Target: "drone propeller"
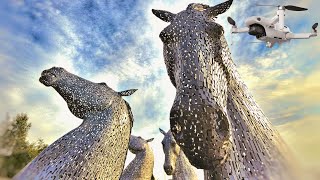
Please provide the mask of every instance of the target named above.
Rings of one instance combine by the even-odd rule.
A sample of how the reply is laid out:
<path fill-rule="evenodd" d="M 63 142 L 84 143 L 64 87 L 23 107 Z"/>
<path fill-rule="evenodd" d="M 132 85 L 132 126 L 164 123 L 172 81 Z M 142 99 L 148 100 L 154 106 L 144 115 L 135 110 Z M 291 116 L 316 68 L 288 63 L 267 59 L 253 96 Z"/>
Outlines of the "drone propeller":
<path fill-rule="evenodd" d="M 312 29 L 316 31 L 317 26 L 318 28 L 318 23 L 315 23 L 312 27 Z"/>
<path fill-rule="evenodd" d="M 227 17 L 227 21 L 230 22 L 228 23 L 234 26 L 237 24 L 235 22 L 231 17 Z"/>
<path fill-rule="evenodd" d="M 256 6 L 269 6 L 274 7 L 278 7 L 280 6 L 274 5 L 266 5 L 260 4 L 256 4 Z"/>
<path fill-rule="evenodd" d="M 254 42 L 247 42 L 250 43 L 266 43 L 264 42 L 258 42 L 252 41 Z"/>
<path fill-rule="evenodd" d="M 309 9 L 300 7 L 297 6 L 288 5 L 283 7 L 285 7 L 285 9 L 293 11 L 305 11 Z"/>
<path fill-rule="evenodd" d="M 287 10 L 294 11 L 305 11 L 309 9 L 305 8 L 304 8 L 296 6 L 290 5 L 283 6 L 277 5 L 279 6 L 273 5 L 266 5 L 256 4 L 256 6 L 264 6 L 279 7 L 277 8 L 282 7 L 283 7 Z"/>
<path fill-rule="evenodd" d="M 227 17 L 227 20 L 229 23 L 230 24 L 234 27 L 236 27 L 236 23 L 231 17 Z M 231 45 L 233 45 L 233 41 L 232 34 L 231 32 Z"/>

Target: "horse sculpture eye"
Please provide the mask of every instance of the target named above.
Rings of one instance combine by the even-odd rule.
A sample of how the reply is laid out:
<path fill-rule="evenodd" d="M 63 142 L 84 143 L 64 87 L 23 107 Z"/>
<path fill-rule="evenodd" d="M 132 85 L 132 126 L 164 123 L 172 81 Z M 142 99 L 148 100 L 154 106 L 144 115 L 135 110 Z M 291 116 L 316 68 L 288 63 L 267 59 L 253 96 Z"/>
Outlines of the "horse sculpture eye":
<path fill-rule="evenodd" d="M 171 146 L 173 147 L 177 144 L 175 142 L 171 142 Z"/>
<path fill-rule="evenodd" d="M 173 31 L 171 30 L 171 26 L 166 27 L 164 30 L 161 31 L 159 36 L 163 43 L 167 44 L 174 41 L 175 40 L 175 36 Z"/>

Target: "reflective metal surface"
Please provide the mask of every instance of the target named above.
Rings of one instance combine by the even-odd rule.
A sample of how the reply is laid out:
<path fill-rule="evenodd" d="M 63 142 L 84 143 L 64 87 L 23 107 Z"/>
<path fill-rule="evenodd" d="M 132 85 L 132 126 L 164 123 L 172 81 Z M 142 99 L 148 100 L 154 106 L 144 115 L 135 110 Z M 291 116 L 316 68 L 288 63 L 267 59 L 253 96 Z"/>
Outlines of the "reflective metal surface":
<path fill-rule="evenodd" d="M 54 67 L 53 68 L 43 71 L 40 78 L 40 82 L 47 86 L 53 87 L 63 98 L 66 102 L 71 112 L 76 116 L 83 119 L 83 123 L 57 140 L 49 146 L 41 153 L 18 174 L 13 179 L 112 179 L 118 179 L 123 169 L 127 152 L 129 140 L 133 119 L 129 105 L 121 98 L 120 93 L 114 91 L 104 83 L 94 83 L 77 76 L 68 72 L 62 68 Z M 123 94 L 130 95 L 136 90 L 130 90 Z"/>
<path fill-rule="evenodd" d="M 122 174 L 120 180 L 150 180 L 153 176 L 154 159 L 154 155 L 152 150 L 148 144 L 148 142 L 152 142 L 153 138 L 146 140 L 140 137 L 135 136 L 131 135 L 129 145 L 129 151 L 136 155 L 135 157 L 129 164 L 125 169 Z"/>
<path fill-rule="evenodd" d="M 198 179 L 193 166 L 192 166 L 180 147 L 177 144 L 170 130 L 166 132 L 159 128 L 160 132 L 164 135 L 164 137 L 161 143 L 162 143 L 163 149 L 165 155 L 165 159 L 163 167 L 167 175 L 172 175 L 172 179 L 175 180 L 196 180 Z"/>
<path fill-rule="evenodd" d="M 171 131 L 178 145 L 182 148 L 192 165 L 200 169 L 207 169 L 205 179 L 284 179 L 289 177 L 288 168 L 288 160 L 285 156 L 287 150 L 277 131 L 274 129 L 241 80 L 232 59 L 228 46 L 224 37 L 223 27 L 214 21 L 214 17 L 224 12 L 230 7 L 232 0 L 220 4 L 212 7 L 200 4 L 190 4 L 187 9 L 176 14 L 160 10 L 153 10 L 154 14 L 161 19 L 171 23 L 160 33 L 160 38 L 164 44 L 163 49 L 164 58 L 168 74 L 172 83 L 176 88 L 176 96 L 170 114 Z"/>

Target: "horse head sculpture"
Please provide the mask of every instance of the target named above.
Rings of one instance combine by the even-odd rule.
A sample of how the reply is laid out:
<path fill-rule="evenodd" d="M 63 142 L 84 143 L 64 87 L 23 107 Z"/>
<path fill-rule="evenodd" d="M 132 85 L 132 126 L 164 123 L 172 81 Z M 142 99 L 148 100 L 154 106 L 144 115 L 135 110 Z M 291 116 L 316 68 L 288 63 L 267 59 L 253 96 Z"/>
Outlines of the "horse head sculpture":
<path fill-rule="evenodd" d="M 212 7 L 201 4 L 190 4 L 187 9 L 176 14 L 160 10 L 152 10 L 156 16 L 170 24 L 161 31 L 160 38 L 163 43 L 163 54 L 169 78 L 176 89 L 176 96 L 170 112 L 170 128 L 175 140 L 187 157 L 192 165 L 200 169 L 205 169 L 205 179 L 291 179 L 295 178 L 291 157 L 289 151 L 276 130 L 255 101 L 240 77 L 233 61 L 225 38 L 222 26 L 215 22 L 214 18 L 228 9 L 233 2 L 230 0 Z"/>
<path fill-rule="evenodd" d="M 165 155 L 165 161 L 163 167 L 167 175 L 172 175 L 172 179 L 175 180 L 196 180 L 198 179 L 193 167 L 190 163 L 180 147 L 179 146 L 175 140 L 170 130 L 166 132 L 160 128 L 159 127 L 160 132 L 164 135 L 164 137 L 161 143 L 162 143 L 163 150 Z"/>
<path fill-rule="evenodd" d="M 100 83 L 93 83 L 87 80 L 73 74 L 60 67 L 54 67 L 49 69 L 42 72 L 39 81 L 48 87 L 52 87 L 63 97 L 67 104 L 70 111 L 77 117 L 83 119 L 87 113 L 97 112 L 106 109 L 121 96 L 128 96 L 134 93 L 137 89 L 126 90 L 128 91 L 117 92 L 113 90 L 104 82 Z"/>
<path fill-rule="evenodd" d="M 176 96 L 170 114 L 171 131 L 181 149 L 182 148 L 192 165 L 201 169 L 209 169 L 217 166 L 225 161 L 230 151 L 230 124 L 228 120 L 226 112 L 223 108 L 227 102 L 227 88 L 229 75 L 224 60 L 224 55 L 229 53 L 226 45 L 225 45 L 222 26 L 215 22 L 214 18 L 218 15 L 225 12 L 232 5 L 232 0 L 225 2 L 212 7 L 201 4 L 190 4 L 187 9 L 176 14 L 161 10 L 152 10 L 153 13 L 162 20 L 171 23 L 160 32 L 160 37 L 164 45 L 163 49 L 165 62 L 168 74 L 172 83 L 176 88 Z"/>
<path fill-rule="evenodd" d="M 112 89 L 105 83 L 95 83 L 73 74 L 60 67 L 53 67 L 42 72 L 39 81 L 47 87 L 53 87 L 62 97 L 66 102 L 71 113 L 77 117 L 83 119 L 82 124 L 61 137 L 45 149 L 31 162 L 12 179 L 102 179 L 106 178 L 115 179 L 119 179 L 125 163 L 131 130 L 133 123 L 133 117 L 130 106 L 122 97 L 130 95 L 136 91 L 136 89 L 126 90 L 128 91 L 117 92 Z"/>
<path fill-rule="evenodd" d="M 151 138 L 146 140 L 140 137 L 141 136 L 136 136 L 132 135 L 130 137 L 129 145 L 129 149 L 131 153 L 136 154 L 140 153 L 141 152 L 146 151 L 147 147 L 148 149 L 149 147 L 148 143 L 153 141 L 154 139 L 155 138 Z"/>
<path fill-rule="evenodd" d="M 179 156 L 181 150 L 179 146 L 177 144 L 171 132 L 170 131 L 167 133 L 161 129 L 159 129 L 160 131 L 164 136 L 164 137 L 161 143 L 162 143 L 164 154 L 165 152 L 165 160 L 164 165 L 163 167 L 167 175 L 171 175 L 175 172 L 176 166 L 176 162 Z"/>
<path fill-rule="evenodd" d="M 129 148 L 130 152 L 136 155 L 136 156 L 129 164 L 125 169 L 122 174 L 120 178 L 120 180 L 126 180 L 130 179 L 139 180 L 147 180 L 145 179 L 151 180 L 155 179 L 153 175 L 154 159 L 153 151 L 151 149 L 148 143 L 153 141 L 154 138 L 148 139 L 146 140 L 138 136 L 131 135 L 130 138 L 129 144 Z"/>

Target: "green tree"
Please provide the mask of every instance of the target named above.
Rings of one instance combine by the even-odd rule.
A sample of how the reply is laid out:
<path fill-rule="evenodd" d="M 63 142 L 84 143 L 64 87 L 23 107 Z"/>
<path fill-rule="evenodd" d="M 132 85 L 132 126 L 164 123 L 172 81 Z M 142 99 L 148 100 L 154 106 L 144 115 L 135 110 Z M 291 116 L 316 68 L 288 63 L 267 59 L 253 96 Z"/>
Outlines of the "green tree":
<path fill-rule="evenodd" d="M 34 158 L 44 149 L 48 146 L 44 143 L 42 139 L 40 139 L 34 143 L 29 143 L 27 140 L 28 131 L 29 131 L 31 127 L 31 123 L 28 122 L 28 118 L 27 114 L 21 113 L 23 114 L 18 114 L 0 138 L 0 143 L 1 147 L 5 147 L 6 151 L 7 151 L 6 155 L 1 157 L 0 172 L 0 176 L 13 177 L 17 173 Z"/>

